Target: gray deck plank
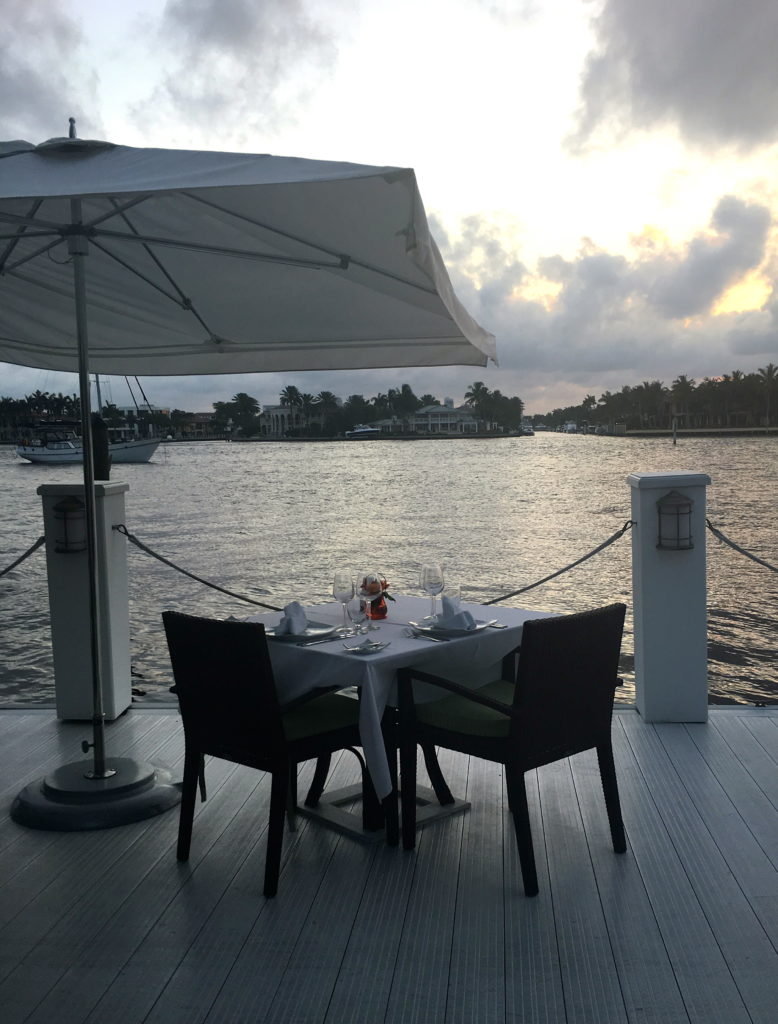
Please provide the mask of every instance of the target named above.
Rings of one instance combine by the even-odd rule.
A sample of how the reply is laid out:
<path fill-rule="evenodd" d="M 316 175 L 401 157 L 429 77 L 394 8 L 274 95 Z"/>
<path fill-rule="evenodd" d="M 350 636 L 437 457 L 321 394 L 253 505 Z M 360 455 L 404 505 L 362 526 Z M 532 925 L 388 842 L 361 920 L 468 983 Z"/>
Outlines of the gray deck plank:
<path fill-rule="evenodd" d="M 723 723 L 720 717 L 710 727 L 689 724 L 687 731 L 697 750 L 753 837 L 758 849 L 754 850 L 748 836 L 740 836 L 736 848 L 725 855 L 742 885 L 754 874 L 753 885 L 745 891 L 765 895 L 771 891 L 778 896 L 778 889 L 772 889 L 773 882 L 778 880 L 778 774 L 777 768 L 748 730 L 735 720 Z M 737 731 L 741 757 L 736 755 L 727 739 L 732 725 Z M 763 761 L 772 764 L 772 773 L 765 773 Z M 687 783 L 687 789 L 696 781 L 691 779 Z M 695 803 L 700 807 L 700 801 L 695 794 Z"/>
<path fill-rule="evenodd" d="M 17 858 L 16 869 L 9 871 L 0 888 L 0 926 L 19 918 L 13 929 L 15 939 L 7 946 L 8 934 L 0 934 L 0 977 L 4 976 L 7 965 L 6 952 L 14 959 L 25 941 L 35 942 L 36 930 L 47 931 L 82 893 L 107 870 L 114 852 L 123 848 L 132 833 L 125 829 L 114 829 L 99 833 L 91 832 L 69 833 L 32 830 L 9 821 L 7 828 L 19 837 L 19 848 L 14 848 Z M 138 749 L 142 755 L 147 752 L 142 741 Z M 29 856 L 19 857 L 20 850 L 29 850 Z"/>
<path fill-rule="evenodd" d="M 261 773 L 237 769 L 228 783 L 213 798 L 215 815 L 213 821 L 198 820 L 195 824 L 190 861 L 179 866 L 172 857 L 161 868 L 164 877 L 172 874 L 169 897 L 135 945 L 112 984 L 86 1017 L 87 1021 L 110 1021 L 114 1024 L 135 1024 L 146 1019 L 234 877 L 261 837 L 261 829 L 251 827 L 255 808 L 261 815 L 263 805 L 269 797 L 268 788 L 263 786 Z"/>
<path fill-rule="evenodd" d="M 687 852 L 687 864 L 691 880 L 707 918 L 711 922 L 733 978 L 753 1020 L 766 1023 L 774 1021 L 778 997 L 778 953 L 766 932 L 757 912 L 760 907 L 767 921 L 774 912 L 778 890 L 778 875 L 755 840 L 752 833 L 689 736 L 690 725 L 659 725 L 655 729 L 692 801 L 685 814 L 675 819 L 671 833 Z M 716 733 L 710 729 L 705 733 L 710 747 L 715 745 Z"/>
<path fill-rule="evenodd" d="M 539 895 L 528 899 L 524 895 L 513 820 L 505 798 L 503 808 L 503 850 L 506 884 L 505 913 L 506 1020 L 515 1024 L 555 1024 L 566 1019 L 564 995 L 551 887 L 549 878 L 537 773 L 533 771 L 524 776 L 536 855 Z"/>
<path fill-rule="evenodd" d="M 571 759 L 573 776 L 593 864 L 597 886 L 627 1014 L 630 1020 L 639 1020 L 644 1024 L 687 1024 L 688 1016 L 652 906 L 628 839 L 628 851 L 622 855 L 614 854 L 595 751 L 590 751 Z M 634 780 L 634 772 L 630 779 L 622 778 L 619 783 L 622 789 Z M 614 727 L 621 730 L 618 720 Z"/>
<path fill-rule="evenodd" d="M 410 899 L 404 917 L 402 943 L 398 953 L 385 1020 L 386 1024 L 429 1024 L 443 1021 L 446 1015 L 457 896 L 459 882 L 464 815 L 456 815 L 418 832 L 416 852 L 403 854 L 416 860 Z M 440 764 L 454 794 L 460 796 L 467 792 L 469 759 L 440 750 Z"/>
<path fill-rule="evenodd" d="M 672 963 L 690 1020 L 694 1024 L 743 1024 L 751 1019 L 721 950 L 713 924 L 708 920 L 694 885 L 694 871 L 701 872 L 700 881 L 706 885 L 705 864 L 695 861 L 696 842 L 709 843 L 711 838 L 700 829 L 689 831 L 686 825 L 687 818 L 698 816 L 653 728 L 635 720 L 623 719 L 629 751 L 625 750 L 625 741 L 614 731 L 614 745 L 618 745 L 622 805 L 630 842 Z"/>
<path fill-rule="evenodd" d="M 11 880 L 15 872 L 28 863 L 31 858 L 40 854 L 48 841 L 54 842 L 57 833 L 37 831 L 20 827 L 11 821 L 9 814 L 12 800 L 29 782 L 41 780 L 51 771 L 65 764 L 84 760 L 84 755 L 78 748 L 69 753 L 59 748 L 43 762 L 35 761 L 36 767 L 30 772 L 27 758 L 31 757 L 25 752 L 22 785 L 8 786 L 0 800 L 0 805 L 5 813 L 0 816 L 0 878 L 6 883 Z M 177 749 L 174 738 L 176 731 L 175 718 L 160 716 L 129 726 L 122 734 L 122 743 L 111 746 L 109 756 L 126 756 L 138 760 L 167 766 L 170 753 Z"/>
<path fill-rule="evenodd" d="M 286 839 L 279 897 L 266 902 L 261 895 L 268 785 L 262 774 L 216 762 L 208 765 L 209 801 L 197 807 L 191 859 L 186 866 L 175 862 L 176 811 L 148 822 L 92 833 L 48 833 L 24 829 L 0 815 L 0 1001 L 3 1023 L 228 1024 L 297 1020 L 325 1024 L 378 1020 L 406 1024 L 449 1020 L 508 1021 L 512 1024 L 601 1024 L 609 1021 L 732 1024 L 773 1021 L 776 1002 L 776 852 L 778 841 L 778 710 L 713 708 L 708 725 L 650 726 L 633 711 L 616 711 L 613 737 L 629 847 L 626 856 L 613 855 L 594 756 L 589 753 L 527 775 L 541 891 L 534 900 L 523 897 L 511 817 L 505 806 L 500 769 L 446 751 L 440 759 L 453 790 L 475 799 L 473 811 L 422 830 L 416 853 L 357 845 L 311 822 Z M 90 728 L 16 711 L 0 714 L 0 741 L 7 803 L 24 781 L 81 755 L 77 747 Z M 176 711 L 134 710 L 109 728 L 109 754 L 176 763 L 183 750 Z M 357 781 L 354 762 L 340 758 L 332 784 Z"/>
<path fill-rule="evenodd" d="M 175 861 L 175 842 L 178 824 L 178 810 L 151 820 L 136 843 L 129 847 L 113 864 L 110 887 L 100 887 L 80 901 L 30 954 L 27 960 L 36 963 L 43 961 L 58 969 L 59 975 L 28 1020 L 41 1023 L 55 1019 L 62 1023 L 82 1021 L 104 995 L 152 928 L 176 893 L 186 884 L 189 871 L 209 850 L 201 845 L 203 836 L 209 833 L 220 834 L 235 808 L 229 799 L 220 799 L 220 791 L 234 773 L 234 768 L 220 763 L 207 774 L 212 797 L 198 810 L 195 826 L 201 841 L 185 868 Z M 231 800 L 240 800 L 237 787 L 230 795 Z M 21 984 L 25 975 L 19 974 L 16 983 Z"/>
<path fill-rule="evenodd" d="M 737 716 L 742 723 L 756 740 L 774 764 L 778 764 L 778 716 L 763 717 L 759 718 L 750 716 Z M 774 788 L 775 782 L 775 772 L 770 776 Z M 770 789 L 771 798 L 775 803 L 774 790 Z"/>
<path fill-rule="evenodd" d="M 377 855 L 363 894 L 325 1019 L 326 1024 L 361 1024 L 365 1021 L 383 1020 L 396 979 L 395 971 L 401 946 L 409 926 L 408 917 L 413 911 L 413 889 L 420 860 L 424 860 L 424 853 L 417 851 L 397 851 L 382 847 L 377 850 Z M 466 792 L 467 774 L 460 769 L 464 762 L 440 753 L 449 785 L 461 796 Z M 422 852 L 431 840 L 434 829 L 430 828 L 419 835 L 419 848 Z M 432 912 L 424 922 L 423 928 L 435 928 L 437 918 Z M 428 783 L 420 757 L 418 780 L 423 785 Z M 409 1015 L 405 1020 L 416 1019 Z"/>
<path fill-rule="evenodd" d="M 517 892 L 506 889 L 503 871 L 503 766 L 471 757 L 467 794 L 471 807 L 464 820 L 456 911 L 452 946 L 448 1002 L 445 1020 L 451 1024 L 465 1024 L 477 1019 L 484 1024 L 502 1024 L 505 1020 L 505 989 L 504 970 L 505 948 L 504 901 L 517 898 Z"/>
<path fill-rule="evenodd" d="M 569 761 L 563 760 L 538 769 L 544 838 L 557 934 L 567 1020 L 571 1024 L 596 1020 L 609 1024 L 628 1021 L 618 981 L 612 948 L 597 888 L 589 850 L 573 783 Z M 600 856 L 610 856 L 608 849 L 599 852 Z"/>
<path fill-rule="evenodd" d="M 358 891 L 375 851 L 347 840 L 314 822 L 301 820 L 299 830 L 292 838 L 287 834 L 285 845 L 286 856 L 276 897 L 266 901 L 262 894 L 265 843 L 250 879 L 238 877 L 225 898 L 237 903 L 233 911 L 224 899 L 218 909 L 218 921 L 213 922 L 216 936 L 220 922 L 229 928 L 233 914 L 243 939 L 204 1018 L 187 1016 L 187 1020 L 205 1019 L 211 1024 L 241 1020 L 270 1021 L 281 1004 L 293 1003 L 296 987 L 300 998 L 299 1019 L 323 1019 L 335 979 L 342 952 L 338 950 L 359 899 Z M 358 771 L 350 757 L 341 757 L 336 763 L 329 785 L 336 787 L 355 783 Z M 354 889 L 342 911 L 337 902 L 354 870 Z M 202 952 L 198 943 L 181 969 L 189 972 Z M 167 1018 L 159 1012 L 171 1007 L 167 991 L 152 1019 L 162 1021 Z M 184 994 L 186 978 L 177 976 L 172 987 Z M 327 948 L 332 931 L 339 931 L 331 948 Z"/>

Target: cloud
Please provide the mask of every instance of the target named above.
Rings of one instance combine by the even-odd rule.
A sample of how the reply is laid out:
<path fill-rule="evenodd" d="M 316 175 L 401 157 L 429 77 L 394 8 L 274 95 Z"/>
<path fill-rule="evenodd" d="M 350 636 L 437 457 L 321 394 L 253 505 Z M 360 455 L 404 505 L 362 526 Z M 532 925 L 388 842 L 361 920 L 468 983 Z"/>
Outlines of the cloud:
<path fill-rule="evenodd" d="M 618 136 L 632 129 L 646 129 L 674 123 L 686 141 L 704 145 L 732 145 L 744 151 L 774 142 L 778 136 L 778 4 L 773 0 L 606 0 L 592 24 L 596 43 L 585 64 L 580 93 L 581 104 L 574 133 L 568 141 L 573 150 L 581 150 L 601 135 Z"/>
<path fill-rule="evenodd" d="M 321 78 L 328 74 L 337 57 L 335 35 L 329 26 L 330 17 L 341 4 L 336 0 L 331 4 L 326 23 L 307 0 L 168 0 L 158 30 L 159 45 L 165 45 L 167 70 L 150 98 L 134 106 L 136 115 L 153 122 L 185 123 L 223 136 L 226 127 L 237 137 L 247 139 L 258 133 L 269 134 L 283 122 L 292 121 Z"/>
<path fill-rule="evenodd" d="M 533 411 L 547 411 L 562 393 L 577 403 L 585 390 L 595 393 L 648 379 L 670 381 L 682 373 L 698 378 L 727 371 L 733 358 L 771 358 L 778 347 L 778 297 L 749 313 L 712 314 L 717 299 L 754 267 L 764 274 L 773 267 L 774 253 L 770 249 L 770 213 L 764 206 L 729 195 L 718 200 L 708 226 L 682 245 L 640 245 L 627 255 L 608 253 L 586 238 L 572 260 L 556 255 L 542 257 L 533 268 L 520 263 L 509 245 L 500 245 L 501 226 L 483 218 L 468 217 L 460 239 L 441 238 L 441 248 L 457 291 L 476 319 L 497 336 L 500 370 L 485 370 L 482 378 L 488 386 L 523 397 Z M 473 276 L 467 251 L 477 252 L 478 285 Z M 507 275 L 515 284 L 514 288 L 491 287 L 490 278 L 500 283 Z M 539 301 L 535 296 L 551 296 L 548 301 Z"/>
<path fill-rule="evenodd" d="M 655 278 L 648 290 L 649 301 L 663 314 L 670 317 L 687 317 L 707 312 L 718 297 L 748 271 L 762 264 L 771 218 L 769 210 L 758 204 L 745 202 L 734 196 L 724 196 L 718 204 L 710 223 L 715 232 L 698 235 L 690 242 L 684 255 L 679 258 L 666 260 L 665 265 L 653 259 L 649 267 Z"/>
<path fill-rule="evenodd" d="M 95 80 L 93 75 L 84 73 L 83 55 L 84 39 L 79 27 L 56 0 L 5 0 L 0 27 L 0 94 L 3 98 L 0 114 L 0 139 L 24 139 L 36 143 L 51 137 L 68 135 L 68 116 L 76 116 L 80 135 L 102 134 L 99 123 L 83 112 L 94 103 Z"/>

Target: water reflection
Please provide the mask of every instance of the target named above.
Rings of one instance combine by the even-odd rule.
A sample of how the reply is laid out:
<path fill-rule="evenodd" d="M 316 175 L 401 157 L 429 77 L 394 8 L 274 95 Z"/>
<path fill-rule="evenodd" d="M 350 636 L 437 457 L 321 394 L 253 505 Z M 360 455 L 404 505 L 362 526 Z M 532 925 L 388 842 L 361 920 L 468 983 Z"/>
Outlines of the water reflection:
<path fill-rule="evenodd" d="M 275 602 L 328 600 L 332 567 L 373 565 L 384 571 L 395 589 L 416 593 L 419 562 L 442 561 L 463 585 L 465 599 L 488 600 L 539 579 L 598 545 L 630 518 L 630 490 L 624 481 L 630 471 L 701 471 L 710 473 L 709 517 L 733 539 L 769 562 L 778 563 L 778 529 L 772 508 L 778 482 L 777 438 L 695 438 L 679 442 L 539 434 L 530 439 L 296 444 L 178 444 L 164 447 L 150 465 L 115 467 L 114 479 L 128 481 L 127 520 L 130 530 L 152 548 L 218 585 Z M 778 691 L 775 645 L 776 574 L 750 562 L 709 536 L 710 685 L 714 699 L 745 701 L 773 700 Z M 168 694 L 169 668 L 159 615 L 165 607 L 218 616 L 248 614 L 249 606 L 201 587 L 130 547 L 131 637 L 135 686 L 149 694 Z M 3 616 L 1 697 L 6 704 L 52 701 L 52 673 L 44 556 L 39 552 L 0 582 L 0 612 Z M 621 599 L 631 606 L 630 534 L 601 554 L 566 574 L 508 603 L 545 610 L 576 611 Z M 19 463 L 9 448 L 0 449 L 0 472 L 6 497 L 1 514 L 0 566 L 9 562 L 41 533 L 39 483 L 80 479 L 80 467 L 42 467 Z M 627 683 L 621 699 L 632 699 L 633 660 L 632 621 L 628 613 L 622 670 Z"/>

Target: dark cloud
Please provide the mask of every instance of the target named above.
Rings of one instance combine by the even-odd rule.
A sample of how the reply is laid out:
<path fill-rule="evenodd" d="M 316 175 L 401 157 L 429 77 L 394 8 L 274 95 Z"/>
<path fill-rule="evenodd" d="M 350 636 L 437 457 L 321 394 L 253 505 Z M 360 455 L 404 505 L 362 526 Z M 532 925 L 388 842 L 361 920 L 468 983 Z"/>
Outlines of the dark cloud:
<path fill-rule="evenodd" d="M 646 269 L 656 278 L 648 290 L 648 301 L 667 317 L 687 317 L 707 312 L 718 297 L 748 271 L 762 264 L 771 218 L 769 210 L 764 206 L 747 203 L 733 196 L 725 196 L 718 203 L 711 222 L 715 234 L 702 234 L 693 239 L 682 256 L 674 260 L 652 261 Z"/>
<path fill-rule="evenodd" d="M 771 0 L 605 0 L 600 14 L 592 21 L 597 45 L 586 61 L 581 87 L 581 103 L 575 132 L 568 143 L 577 151 L 601 134 L 618 135 L 629 130 L 676 124 L 685 140 L 703 144 L 733 145 L 744 150 L 773 142 L 778 136 L 778 3 Z"/>
<path fill-rule="evenodd" d="M 94 79 L 92 73 L 84 73 L 83 52 L 84 39 L 79 27 L 56 0 L 4 0 L 0 25 L 0 139 L 23 139 L 36 143 L 51 137 L 68 135 L 68 117 L 76 116 L 80 135 L 100 134 L 99 121 L 83 112 L 94 105 Z"/>
<path fill-rule="evenodd" d="M 753 313 L 712 315 L 714 302 L 753 268 L 769 274 L 768 233 L 771 218 L 765 207 L 728 195 L 717 203 L 709 228 L 681 246 L 643 246 L 628 257 L 604 252 L 587 239 L 572 260 L 557 255 L 540 258 L 534 271 L 519 263 L 509 248 L 499 246 L 500 226 L 471 217 L 464 226 L 467 245 L 442 238 L 441 247 L 456 289 L 475 318 L 497 336 L 500 369 L 485 369 L 481 377 L 489 387 L 522 396 L 537 412 L 565 402 L 543 396 L 568 391 L 571 401 L 579 401 L 585 391 L 596 393 L 649 379 L 673 380 L 680 372 L 696 378 L 720 374 L 740 357 L 749 357 L 755 368 L 760 359 L 774 359 L 778 348 L 778 298 Z M 509 290 L 478 287 L 467 261 L 460 258 L 470 247 L 481 253 L 478 280 L 498 281 L 521 265 L 521 298 Z"/>
<path fill-rule="evenodd" d="M 148 121 L 177 121 L 223 133 L 225 126 L 237 137 L 263 131 L 267 133 L 283 122 L 290 122 L 318 82 L 330 70 L 337 56 L 334 33 L 306 0 L 168 0 L 159 27 L 159 41 L 165 47 L 167 70 L 151 98 L 135 106 L 135 112 Z M 331 14 L 341 5 L 333 0 Z"/>

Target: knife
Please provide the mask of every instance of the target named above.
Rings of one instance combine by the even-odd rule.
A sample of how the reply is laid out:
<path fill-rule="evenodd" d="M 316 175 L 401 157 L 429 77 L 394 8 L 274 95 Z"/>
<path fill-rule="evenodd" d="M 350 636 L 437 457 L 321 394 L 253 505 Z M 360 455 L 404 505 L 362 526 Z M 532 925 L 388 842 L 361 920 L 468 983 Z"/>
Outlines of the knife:
<path fill-rule="evenodd" d="M 304 647 L 327 643 L 342 639 L 342 637 L 338 635 L 320 639 L 296 642 L 296 646 L 300 646 Z"/>

